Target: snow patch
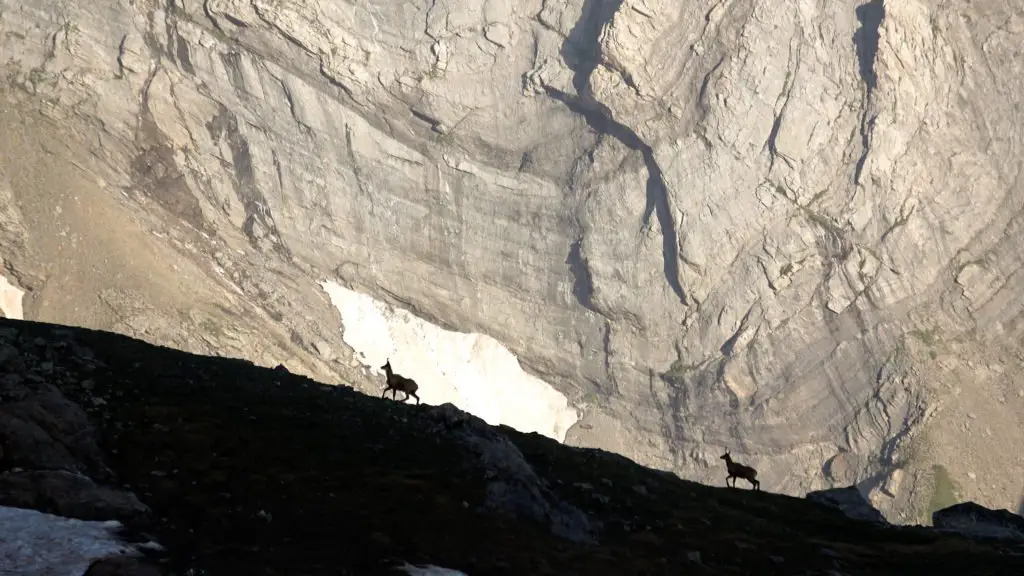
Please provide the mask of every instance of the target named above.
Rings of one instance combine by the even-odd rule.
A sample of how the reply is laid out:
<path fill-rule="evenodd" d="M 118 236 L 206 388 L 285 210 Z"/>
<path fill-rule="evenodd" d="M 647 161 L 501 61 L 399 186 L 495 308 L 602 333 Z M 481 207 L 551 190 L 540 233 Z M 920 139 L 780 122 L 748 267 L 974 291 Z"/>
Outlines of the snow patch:
<path fill-rule="evenodd" d="M 389 358 L 394 372 L 415 380 L 419 385 L 418 394 L 425 404 L 440 405 L 448 402 L 492 425 L 507 425 L 522 432 L 536 432 L 563 442 L 568 429 L 577 421 L 578 415 L 563 395 L 546 382 L 524 372 L 515 356 L 497 340 L 487 335 L 448 331 L 419 318 L 405 310 L 394 308 L 371 297 L 345 288 L 329 280 L 320 284 L 341 314 L 343 339 L 355 351 L 360 362 L 381 375 L 380 383 L 383 390 L 384 378 L 380 368 Z"/>
<path fill-rule="evenodd" d="M 123 525 L 117 521 L 86 521 L 57 516 L 33 510 L 0 506 L 0 575 L 41 576 L 80 576 L 85 573 L 93 561 L 119 554 L 139 555 L 138 551 L 118 538 L 117 533 Z"/>
<path fill-rule="evenodd" d="M 420 567 L 412 565 L 407 562 L 397 568 L 403 570 L 408 574 L 412 576 L 469 576 L 463 572 L 456 570 L 444 568 L 433 565 L 424 565 Z"/>
<path fill-rule="evenodd" d="M 10 283 L 5 276 L 0 275 L 0 314 L 9 319 L 23 320 L 23 301 L 24 291 Z"/>

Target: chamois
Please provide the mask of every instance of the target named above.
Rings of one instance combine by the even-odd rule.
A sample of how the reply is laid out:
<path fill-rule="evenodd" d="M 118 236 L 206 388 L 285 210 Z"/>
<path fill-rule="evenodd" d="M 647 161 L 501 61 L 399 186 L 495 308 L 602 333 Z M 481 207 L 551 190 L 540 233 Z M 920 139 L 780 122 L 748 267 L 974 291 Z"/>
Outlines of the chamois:
<path fill-rule="evenodd" d="M 726 464 L 728 473 L 726 482 L 729 487 L 729 480 L 733 479 L 732 487 L 735 487 L 737 478 L 743 478 L 752 484 L 754 490 L 759 490 L 760 483 L 756 478 L 757 472 L 754 468 L 737 463 L 732 460 L 728 451 L 719 458 L 724 459 Z"/>
<path fill-rule="evenodd" d="M 417 383 L 411 379 L 394 373 L 392 370 L 389 358 L 386 363 L 380 368 L 385 371 L 387 385 L 382 394 L 382 400 L 390 389 L 392 392 L 393 399 L 397 400 L 397 391 L 403 391 L 406 395 L 402 402 L 408 400 L 410 396 L 416 398 L 417 405 L 420 403 L 420 399 L 416 394 L 418 387 Z"/>

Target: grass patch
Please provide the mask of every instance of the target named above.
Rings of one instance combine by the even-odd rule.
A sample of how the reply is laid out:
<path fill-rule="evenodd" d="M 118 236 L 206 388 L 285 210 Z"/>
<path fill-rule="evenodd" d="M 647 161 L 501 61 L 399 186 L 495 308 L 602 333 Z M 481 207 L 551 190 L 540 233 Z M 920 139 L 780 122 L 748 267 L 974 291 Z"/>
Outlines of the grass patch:
<path fill-rule="evenodd" d="M 932 466 L 933 478 L 933 493 L 928 506 L 928 519 L 930 520 L 932 514 L 937 511 L 959 503 L 958 493 L 960 489 L 956 483 L 951 477 L 947 469 L 941 465 L 937 464 Z"/>
<path fill-rule="evenodd" d="M 662 376 L 671 383 L 681 384 L 687 375 L 695 371 L 700 367 L 700 363 L 686 363 L 681 359 L 677 359 Z"/>
<path fill-rule="evenodd" d="M 934 326 L 926 330 L 914 330 L 909 332 L 910 335 L 914 337 L 927 346 L 931 347 L 936 345 L 939 341 L 938 332 L 938 328 Z"/>

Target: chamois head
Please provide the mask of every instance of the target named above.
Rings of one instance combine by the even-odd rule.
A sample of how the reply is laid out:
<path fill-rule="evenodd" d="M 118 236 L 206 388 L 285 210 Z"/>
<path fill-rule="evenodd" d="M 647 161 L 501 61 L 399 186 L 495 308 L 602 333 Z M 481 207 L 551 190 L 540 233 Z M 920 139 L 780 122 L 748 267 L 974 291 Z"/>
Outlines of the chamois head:
<path fill-rule="evenodd" d="M 721 457 L 720 455 L 720 459 L 727 460 L 727 461 L 731 460 L 731 457 L 729 451 L 727 450 Z"/>

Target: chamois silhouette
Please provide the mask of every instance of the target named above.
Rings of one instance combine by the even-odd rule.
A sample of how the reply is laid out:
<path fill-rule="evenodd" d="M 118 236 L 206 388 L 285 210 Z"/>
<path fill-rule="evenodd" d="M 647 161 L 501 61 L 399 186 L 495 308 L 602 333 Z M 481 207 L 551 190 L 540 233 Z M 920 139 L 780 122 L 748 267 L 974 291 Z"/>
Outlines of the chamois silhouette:
<path fill-rule="evenodd" d="M 382 394 L 382 400 L 389 390 L 392 392 L 393 399 L 397 400 L 397 392 L 401 391 L 406 394 L 402 401 L 408 400 L 410 396 L 416 398 L 416 403 L 420 404 L 420 399 L 416 394 L 418 387 L 417 383 L 411 379 L 394 373 L 390 364 L 389 358 L 386 363 L 381 368 L 386 372 L 386 381 L 387 385 Z"/>
<path fill-rule="evenodd" d="M 724 459 L 726 464 L 728 473 L 726 482 L 729 487 L 729 480 L 733 479 L 732 487 L 735 487 L 737 478 L 742 478 L 748 481 L 752 485 L 754 490 L 759 490 L 760 482 L 756 479 L 757 471 L 753 468 L 733 461 L 728 451 L 719 458 Z"/>

